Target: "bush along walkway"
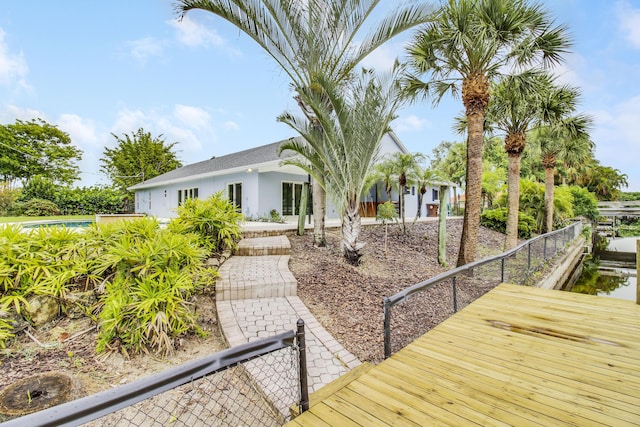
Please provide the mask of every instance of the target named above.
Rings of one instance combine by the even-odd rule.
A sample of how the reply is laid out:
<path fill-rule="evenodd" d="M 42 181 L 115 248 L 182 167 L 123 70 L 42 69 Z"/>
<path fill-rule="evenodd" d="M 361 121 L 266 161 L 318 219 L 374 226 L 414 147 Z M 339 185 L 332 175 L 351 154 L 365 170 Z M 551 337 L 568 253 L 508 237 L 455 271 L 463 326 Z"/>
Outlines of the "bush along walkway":
<path fill-rule="evenodd" d="M 241 240 L 236 254 L 227 260 L 219 269 L 219 278 L 216 285 L 216 303 L 221 330 L 228 345 L 232 347 L 261 338 L 296 329 L 296 321 L 301 318 L 305 323 L 309 393 L 314 392 L 360 364 L 359 360 L 339 344 L 320 324 L 296 295 L 297 283 L 288 266 L 290 255 L 290 242 L 285 235 L 249 238 Z M 295 380 L 290 373 L 279 373 L 265 374 L 264 369 L 254 372 L 248 367 L 249 372 L 278 409 L 286 416 L 290 409 L 283 404 L 279 403 L 277 394 L 269 391 L 280 389 L 272 383 L 280 378 L 284 381 Z M 290 369 L 296 370 L 295 362 Z M 282 383 L 282 388 L 290 386 Z"/>

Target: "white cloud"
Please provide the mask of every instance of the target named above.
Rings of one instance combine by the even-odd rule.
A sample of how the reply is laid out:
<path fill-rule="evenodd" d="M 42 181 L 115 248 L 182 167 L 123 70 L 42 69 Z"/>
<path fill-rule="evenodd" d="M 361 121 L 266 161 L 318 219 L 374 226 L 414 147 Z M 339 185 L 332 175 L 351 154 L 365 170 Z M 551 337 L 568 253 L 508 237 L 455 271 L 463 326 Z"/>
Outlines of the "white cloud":
<path fill-rule="evenodd" d="M 89 148 L 99 146 L 99 139 L 96 133 L 95 125 L 92 120 L 88 120 L 74 114 L 62 114 L 57 121 L 58 127 L 70 135 L 72 142 L 81 147 L 86 147 Z M 84 148 L 85 153 L 88 149 Z"/>
<path fill-rule="evenodd" d="M 196 107 L 177 104 L 174 108 L 174 117 L 189 126 L 198 129 L 203 129 L 209 126 L 211 118 L 210 114 L 203 109 Z"/>
<path fill-rule="evenodd" d="M 16 54 L 11 52 L 5 41 L 5 37 L 6 33 L 0 27 L 0 84 L 9 85 L 16 83 L 20 86 L 28 88 L 25 78 L 28 72 L 28 67 L 25 59 L 22 53 Z"/>
<path fill-rule="evenodd" d="M 186 16 L 181 20 L 175 20 L 167 21 L 177 32 L 177 39 L 183 44 L 190 47 L 210 47 L 208 46 L 220 47 L 225 44 L 224 39 L 218 35 L 216 31 L 208 28 Z"/>
<path fill-rule="evenodd" d="M 27 121 L 38 118 L 42 118 L 44 120 L 48 120 L 45 114 L 35 109 L 26 108 L 22 108 L 14 105 L 9 104 L 4 106 L 0 112 L 0 123 L 14 123 L 18 119 L 23 121 Z"/>
<path fill-rule="evenodd" d="M 135 132 L 140 128 L 144 128 L 148 131 L 144 126 L 150 124 L 150 120 L 147 118 L 145 113 L 139 110 L 130 110 L 126 109 L 118 112 L 116 121 L 112 127 L 112 132 L 118 136 L 122 136 L 124 134 L 130 134 L 131 132 Z"/>
<path fill-rule="evenodd" d="M 129 52 L 132 57 L 143 63 L 150 57 L 155 56 L 162 56 L 164 49 L 164 41 L 156 39 L 152 37 L 146 37 L 128 42 L 126 43 L 130 50 Z"/>
<path fill-rule="evenodd" d="M 226 121 L 223 125 L 224 130 L 229 131 L 236 131 L 240 129 L 240 127 L 236 122 L 230 121 Z"/>
<path fill-rule="evenodd" d="M 395 126 L 394 127 L 398 132 L 413 131 L 418 131 L 431 126 L 431 124 L 429 120 L 419 117 L 415 115 L 409 115 L 398 118 L 394 122 Z"/>
<path fill-rule="evenodd" d="M 120 137 L 124 134 L 130 134 L 142 127 L 146 132 L 150 132 L 154 137 L 162 135 L 167 143 L 179 142 L 174 148 L 184 163 L 192 163 L 210 157 L 208 153 L 203 154 L 203 147 L 215 142 L 217 138 L 213 126 L 209 124 L 210 118 L 209 113 L 199 108 L 181 105 L 177 105 L 171 113 L 159 110 L 146 111 L 125 109 L 118 112 L 118 117 L 112 128 L 112 133 Z M 113 145 L 116 138 L 112 138 L 108 145 Z"/>
<path fill-rule="evenodd" d="M 625 1 L 619 1 L 616 5 L 618 19 L 620 27 L 628 41 L 635 47 L 640 49 L 640 9 L 635 9 L 628 1 L 624 0 Z"/>

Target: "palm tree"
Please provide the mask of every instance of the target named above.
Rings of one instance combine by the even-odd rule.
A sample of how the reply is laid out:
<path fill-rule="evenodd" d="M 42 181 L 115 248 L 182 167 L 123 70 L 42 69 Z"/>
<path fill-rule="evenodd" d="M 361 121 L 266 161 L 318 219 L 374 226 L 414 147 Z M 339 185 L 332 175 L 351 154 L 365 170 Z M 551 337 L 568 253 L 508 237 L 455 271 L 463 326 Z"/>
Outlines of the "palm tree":
<path fill-rule="evenodd" d="M 520 168 L 521 158 L 526 146 L 526 134 L 534 126 L 544 122 L 551 122 L 560 120 L 573 110 L 575 106 L 573 102 L 563 95 L 564 88 L 554 86 L 552 77 L 546 73 L 538 71 L 529 71 L 518 75 L 505 77 L 493 87 L 493 94 L 487 110 L 487 121 L 491 123 L 493 127 L 505 133 L 504 148 L 508 157 L 507 204 L 508 213 L 506 227 L 505 250 L 515 247 L 517 243 L 518 231 L 518 220 L 520 193 Z"/>
<path fill-rule="evenodd" d="M 437 170 L 441 171 L 442 175 L 446 177 L 454 184 L 463 189 L 465 188 L 466 164 L 466 149 L 465 144 L 461 142 L 455 143 L 446 143 L 446 155 L 442 158 L 432 159 L 431 168 Z M 458 215 L 459 206 L 458 195 L 457 191 L 454 191 L 454 197 L 455 215 Z"/>
<path fill-rule="evenodd" d="M 266 53 L 274 59 L 281 70 L 288 75 L 297 94 L 295 98 L 303 112 L 311 122 L 317 122 L 312 110 L 303 100 L 312 92 L 321 89 L 316 80 L 320 77 L 338 83 L 349 79 L 351 71 L 370 53 L 395 36 L 426 21 L 431 9 L 427 4 L 404 2 L 398 5 L 358 43 L 353 42 L 363 31 L 364 25 L 382 0 L 251 0 L 178 0 L 177 11 L 181 18 L 191 9 L 202 9 L 222 17 L 247 35 L 262 47 Z M 318 164 L 313 152 L 303 148 L 298 154 L 309 157 L 306 169 L 317 182 L 313 187 L 314 243 L 319 246 L 326 245 L 324 228 L 326 195 L 323 175 L 327 172 L 326 165 Z M 301 147 L 294 145 L 288 148 L 295 149 Z"/>
<path fill-rule="evenodd" d="M 564 26 L 553 26 L 553 22 L 547 11 L 538 4 L 531 4 L 525 0 L 448 0 L 436 13 L 434 20 L 416 35 L 408 49 L 414 74 L 407 76 L 407 93 L 413 96 L 430 96 L 436 105 L 448 91 L 455 96 L 461 93 L 468 125 L 467 150 L 466 206 L 457 266 L 472 262 L 476 257 L 481 199 L 482 147 L 484 132 L 485 111 L 490 100 L 490 82 L 505 70 L 512 68 L 525 69 L 537 63 L 545 67 L 558 63 L 570 44 Z M 426 82 L 421 81 L 419 76 L 426 73 L 430 74 Z"/>
<path fill-rule="evenodd" d="M 316 82 L 320 90 L 303 94 L 303 102 L 311 109 L 317 121 L 317 125 L 304 116 L 295 116 L 287 112 L 278 119 L 290 126 L 300 134 L 326 167 L 325 184 L 329 195 L 340 209 L 342 217 L 342 232 L 341 249 L 346 259 L 354 265 L 358 265 L 364 243 L 359 240 L 361 223 L 359 210 L 361 196 L 369 180 L 367 178 L 378 156 L 381 138 L 389 131 L 389 124 L 395 117 L 395 113 L 402 103 L 402 98 L 397 80 L 401 67 L 395 67 L 393 72 L 384 76 L 377 76 L 371 71 L 363 70 L 362 74 L 350 84 L 347 91 L 334 82 L 319 76 Z"/>
<path fill-rule="evenodd" d="M 398 184 L 400 215 L 402 222 L 402 229 L 406 234 L 405 213 L 405 187 L 413 183 L 413 172 L 419 166 L 420 162 L 424 159 L 424 155 L 420 153 L 404 153 L 396 152 L 391 155 L 388 160 L 393 171 L 398 180 Z"/>
<path fill-rule="evenodd" d="M 533 139 L 538 145 L 541 161 L 545 174 L 545 190 L 543 232 L 553 231 L 555 173 L 557 160 L 566 158 L 573 162 L 586 161 L 592 156 L 593 142 L 589 139 L 588 130 L 592 120 L 589 116 L 578 115 L 569 117 L 552 125 L 542 127 L 532 134 Z"/>
<path fill-rule="evenodd" d="M 395 167 L 391 159 L 388 158 L 376 164 L 376 165 L 372 174 L 376 177 L 371 180 L 378 181 L 382 181 L 386 193 L 389 201 L 391 201 L 392 193 L 395 180 L 396 182 L 395 173 Z"/>

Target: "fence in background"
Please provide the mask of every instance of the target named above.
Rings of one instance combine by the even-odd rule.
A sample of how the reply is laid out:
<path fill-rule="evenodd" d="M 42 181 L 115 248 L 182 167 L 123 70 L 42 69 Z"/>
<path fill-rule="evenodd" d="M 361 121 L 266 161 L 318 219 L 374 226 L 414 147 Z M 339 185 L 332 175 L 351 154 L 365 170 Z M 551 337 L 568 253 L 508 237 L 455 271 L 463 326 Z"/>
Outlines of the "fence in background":
<path fill-rule="evenodd" d="M 456 312 L 476 299 L 500 283 L 524 284 L 531 276 L 559 253 L 563 251 L 568 243 L 579 237 L 582 230 L 582 222 L 575 222 L 565 228 L 541 235 L 529 240 L 506 252 L 464 265 L 412 286 L 394 295 L 383 300 L 384 320 L 384 352 L 385 358 L 423 334 L 431 327 L 438 323 L 439 319 L 433 318 L 433 310 L 425 309 L 429 305 L 439 304 L 438 312 L 447 316 Z M 392 308 L 402 303 L 402 308 L 392 315 Z M 416 328 L 416 323 L 420 323 L 424 327 Z"/>
<path fill-rule="evenodd" d="M 35 426 L 190 426 L 280 426 L 290 419 L 290 406 L 300 405 L 300 413 L 308 408 L 308 394 L 303 321 L 298 320 L 298 330 L 284 333 L 231 348 L 110 390 L 105 391 L 0 424 L 2 427 Z"/>

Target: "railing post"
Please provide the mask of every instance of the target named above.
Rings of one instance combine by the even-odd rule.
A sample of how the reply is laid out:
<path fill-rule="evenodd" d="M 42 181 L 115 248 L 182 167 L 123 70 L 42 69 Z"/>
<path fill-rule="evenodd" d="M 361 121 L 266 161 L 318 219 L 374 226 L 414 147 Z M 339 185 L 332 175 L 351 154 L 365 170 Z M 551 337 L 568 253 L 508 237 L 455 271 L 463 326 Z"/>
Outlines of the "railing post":
<path fill-rule="evenodd" d="M 302 319 L 298 319 L 297 324 L 297 331 L 296 336 L 298 344 L 299 358 L 300 386 L 301 397 L 300 404 L 300 413 L 307 411 L 309 407 L 308 378 L 306 356 L 305 332 L 304 323 Z"/>
<path fill-rule="evenodd" d="M 548 237 L 549 236 L 545 235 L 543 240 L 544 244 L 543 253 L 543 258 L 545 262 L 547 259 L 547 243 Z"/>
<path fill-rule="evenodd" d="M 391 339 L 390 335 L 391 311 L 391 306 L 389 298 L 385 297 L 383 301 L 383 310 L 384 348 L 384 359 L 390 357 L 391 353 Z"/>
<path fill-rule="evenodd" d="M 504 256 L 501 260 L 501 283 L 504 283 L 505 269 L 505 260 Z"/>
<path fill-rule="evenodd" d="M 531 270 L 531 240 L 529 240 L 528 243 L 528 267 L 527 269 L 528 271 Z"/>
<path fill-rule="evenodd" d="M 457 296 L 457 291 L 456 276 L 453 276 L 452 279 L 453 302 L 454 309 L 454 313 L 457 313 L 458 309 Z"/>

